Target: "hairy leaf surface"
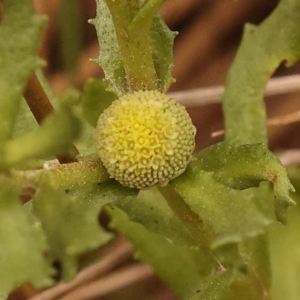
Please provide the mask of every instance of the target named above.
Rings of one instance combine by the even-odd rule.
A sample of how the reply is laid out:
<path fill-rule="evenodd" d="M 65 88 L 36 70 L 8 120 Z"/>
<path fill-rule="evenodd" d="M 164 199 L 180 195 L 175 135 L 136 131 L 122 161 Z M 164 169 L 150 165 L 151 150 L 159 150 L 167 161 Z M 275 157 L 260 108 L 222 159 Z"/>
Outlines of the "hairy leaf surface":
<path fill-rule="evenodd" d="M 97 122 L 100 115 L 113 101 L 113 100 L 117 99 L 117 95 L 114 93 L 107 90 L 108 85 L 101 80 L 95 79 L 89 79 L 86 84 L 81 98 L 80 106 L 82 110 L 83 115 L 88 122 L 94 127 L 96 127 Z"/>
<path fill-rule="evenodd" d="M 109 0 L 97 0 L 97 17 L 92 21 L 96 28 L 101 49 L 99 59 L 96 60 L 103 68 L 111 89 L 119 95 L 129 92 L 141 90 L 153 90 L 158 89 L 164 93 L 173 81 L 171 74 L 173 63 L 173 45 L 174 35 L 166 26 L 157 14 L 157 10 L 163 1 L 159 0 L 140 1 L 136 0 L 132 1 L 124 0 L 116 2 Z"/>
<path fill-rule="evenodd" d="M 4 163 L 8 165 L 14 165 L 23 161 L 35 158 L 48 158 L 55 155 L 63 154 L 67 154 L 72 141 L 79 136 L 81 127 L 79 121 L 74 114 L 71 106 L 66 104 L 62 104 L 61 107 L 49 116 L 36 131 L 7 142 L 4 149 Z"/>
<path fill-rule="evenodd" d="M 49 278 L 53 273 L 48 262 L 44 259 L 44 254 L 47 248 L 44 237 L 42 234 L 34 229 L 35 224 L 32 216 L 26 212 L 19 201 L 15 186 L 8 180 L 1 177 L 0 181 L 1 185 L 0 196 L 0 239 L 1 243 L 0 252 L 0 299 L 4 299 L 7 294 L 22 283 L 27 282 L 33 284 L 35 287 L 40 288 L 50 285 L 53 281 Z"/>
<path fill-rule="evenodd" d="M 211 258 L 205 255 L 198 249 L 193 249 L 189 247 L 183 247 L 174 244 L 163 236 L 159 234 L 151 232 L 141 224 L 133 221 L 130 221 L 126 213 L 116 207 L 108 210 L 112 220 L 110 226 L 118 231 L 132 242 L 136 250 L 136 257 L 148 263 L 153 267 L 160 278 L 165 281 L 178 296 L 182 299 L 190 299 L 200 289 L 203 278 L 211 274 L 212 270 Z"/>
<path fill-rule="evenodd" d="M 0 117 L 1 121 L 0 134 L 0 138 L 1 144 L 10 138 L 12 133 L 19 107 L 19 103 L 28 80 L 34 70 L 38 67 L 39 63 L 37 56 L 37 52 L 40 42 L 41 33 L 45 18 L 41 16 L 34 15 L 32 4 L 30 0 L 22 1 L 5 1 L 5 13 L 0 28 L 0 71 L 0 88 L 1 92 L 0 99 Z"/>
<path fill-rule="evenodd" d="M 223 270 L 223 272 L 220 272 L 208 279 L 204 285 L 203 289 L 198 294 L 194 296 L 191 300 L 216 300 L 214 299 L 223 300 L 266 300 L 268 296 L 263 289 L 258 280 L 250 271 L 247 274 L 239 272 L 228 270 L 227 271 Z"/>
<path fill-rule="evenodd" d="M 300 258 L 299 254 L 300 244 L 300 236 L 299 232 L 300 224 L 300 193 L 299 195 L 300 187 L 300 175 L 299 168 L 294 167 L 289 172 L 292 182 L 296 189 L 296 193 L 293 197 L 297 203 L 297 206 L 289 211 L 288 220 L 289 220 L 288 225 L 284 227 L 279 224 L 275 224 L 271 227 L 269 239 L 270 239 L 270 243 L 271 261 L 273 278 L 272 287 L 272 299 L 277 300 L 285 299 L 292 300 L 298 300 L 300 297 L 300 288 L 299 284 L 300 272 Z"/>
<path fill-rule="evenodd" d="M 263 143 L 267 143 L 267 133 L 265 109 L 263 107 L 263 96 L 266 85 L 270 77 L 282 62 L 286 61 L 288 66 L 294 64 L 300 57 L 300 29 L 299 25 L 300 13 L 300 2 L 297 0 L 281 0 L 272 14 L 263 22 L 258 26 L 247 24 L 245 28 L 243 39 L 234 62 L 230 70 L 227 80 L 226 89 L 223 98 L 224 102 L 223 107 L 225 115 L 226 140 L 240 144 Z"/>
<path fill-rule="evenodd" d="M 185 201 L 195 213 L 199 216 L 203 223 L 202 236 L 202 240 L 209 247 L 213 249 L 233 243 L 238 243 L 246 239 L 262 234 L 271 221 L 268 217 L 259 210 L 257 202 L 263 201 L 259 197 L 260 195 L 259 190 L 254 188 L 242 191 L 234 190 L 215 180 L 213 172 L 204 171 L 199 160 L 195 159 L 189 166 L 183 175 L 171 182 L 172 187 Z"/>
<path fill-rule="evenodd" d="M 151 46 L 154 65 L 157 75 L 159 82 L 159 88 L 162 93 L 166 93 L 171 85 L 176 80 L 172 77 L 173 61 L 173 50 L 174 40 L 177 33 L 170 30 L 164 22 L 161 16 L 157 14 L 153 19 L 151 27 Z"/>
<path fill-rule="evenodd" d="M 38 192 L 32 203 L 33 213 L 40 222 L 50 246 L 50 254 L 54 260 L 59 260 L 62 264 L 63 276 L 64 280 L 69 280 L 75 276 L 78 270 L 78 256 L 90 250 L 92 250 L 106 243 L 111 239 L 112 235 L 104 230 L 99 224 L 98 217 L 102 206 L 101 202 L 96 200 L 95 190 L 90 187 L 83 190 L 78 188 L 68 190 L 58 189 L 54 189 L 50 186 L 44 183 Z"/>
<path fill-rule="evenodd" d="M 101 66 L 104 71 L 106 80 L 109 84 L 110 89 L 119 95 L 125 94 L 128 89 L 126 80 L 126 76 L 116 35 L 116 33 L 111 15 L 106 3 L 104 0 L 97 0 L 97 17 L 90 22 L 95 26 L 101 50 L 99 57 L 95 61 Z"/>
<path fill-rule="evenodd" d="M 289 206 L 295 204 L 289 195 L 289 191 L 295 191 L 287 175 L 286 170 L 273 153 L 269 151 L 265 145 L 261 144 L 257 144 L 236 146 L 226 143 L 219 143 L 208 148 L 198 154 L 197 157 L 203 170 L 215 172 L 213 176 L 215 180 L 221 182 L 231 188 L 241 190 L 253 187 L 258 186 L 261 181 L 271 181 L 274 187 L 275 203 L 275 211 L 278 220 L 284 223 L 286 222 L 286 211 Z"/>
<path fill-rule="evenodd" d="M 131 221 L 137 222 L 143 225 L 151 232 L 160 234 L 166 238 L 172 243 L 183 246 L 195 246 L 195 243 L 190 234 L 179 219 L 175 215 L 168 205 L 166 201 L 159 191 L 155 188 L 151 188 L 143 191 L 140 191 L 137 197 L 128 197 L 116 203 L 116 205 L 126 213 Z"/>

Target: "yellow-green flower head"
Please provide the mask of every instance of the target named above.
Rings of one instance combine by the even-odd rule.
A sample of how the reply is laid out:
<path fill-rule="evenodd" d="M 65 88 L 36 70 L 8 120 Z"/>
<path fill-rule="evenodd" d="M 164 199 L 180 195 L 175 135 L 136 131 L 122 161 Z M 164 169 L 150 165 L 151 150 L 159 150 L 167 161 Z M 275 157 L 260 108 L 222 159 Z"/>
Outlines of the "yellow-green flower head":
<path fill-rule="evenodd" d="M 125 186 L 133 188 L 143 189 L 157 184 L 162 185 L 166 185 L 169 181 L 182 173 L 190 160 L 195 146 L 195 129 L 185 108 L 173 99 L 157 91 L 134 92 L 136 93 L 126 95 L 113 102 L 111 106 L 102 113 L 98 121 L 97 130 L 97 144 L 99 156 L 111 177 L 115 179 Z"/>

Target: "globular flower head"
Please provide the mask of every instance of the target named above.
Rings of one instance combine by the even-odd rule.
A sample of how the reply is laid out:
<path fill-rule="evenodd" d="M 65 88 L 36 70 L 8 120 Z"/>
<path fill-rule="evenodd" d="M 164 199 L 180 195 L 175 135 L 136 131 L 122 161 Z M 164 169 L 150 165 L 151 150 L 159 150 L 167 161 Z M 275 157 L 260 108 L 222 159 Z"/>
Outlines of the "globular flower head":
<path fill-rule="evenodd" d="M 111 106 L 102 113 L 98 121 L 97 128 L 97 144 L 99 156 L 111 177 L 115 179 L 125 186 L 133 188 L 143 189 L 157 184 L 162 185 L 166 185 L 169 181 L 182 173 L 190 160 L 195 146 L 195 128 L 192 123 L 190 118 L 184 107 L 171 98 L 157 91 L 141 91 L 126 95 L 113 102 Z"/>

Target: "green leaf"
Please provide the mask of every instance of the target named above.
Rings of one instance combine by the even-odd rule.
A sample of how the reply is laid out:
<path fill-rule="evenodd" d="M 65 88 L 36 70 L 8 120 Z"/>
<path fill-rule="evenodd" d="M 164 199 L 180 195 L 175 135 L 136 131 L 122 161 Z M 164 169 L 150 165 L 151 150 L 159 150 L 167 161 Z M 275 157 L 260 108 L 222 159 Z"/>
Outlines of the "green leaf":
<path fill-rule="evenodd" d="M 296 188 L 296 193 L 294 196 L 295 201 L 297 202 L 297 206 L 289 211 L 288 220 L 289 218 L 289 223 L 284 227 L 279 224 L 273 224 L 270 229 L 270 234 L 269 238 L 270 242 L 271 261 L 272 267 L 272 299 L 277 300 L 285 299 L 292 300 L 296 300 L 300 299 L 300 288 L 299 284 L 300 272 L 300 258 L 299 254 L 300 244 L 300 237 L 299 233 L 300 223 L 300 196 L 299 192 L 300 182 L 300 175 L 299 168 L 293 167 L 289 173 L 293 184 Z"/>
<path fill-rule="evenodd" d="M 191 300 L 216 300 L 214 299 L 223 300 L 262 300 L 269 299 L 268 293 L 261 284 L 259 280 L 251 271 L 246 273 L 235 271 L 227 270 L 223 270 L 208 278 L 205 282 L 201 291 L 191 298 Z"/>
<path fill-rule="evenodd" d="M 59 3 L 58 18 L 58 23 L 59 31 L 58 29 L 61 54 L 61 63 L 63 70 L 71 75 L 75 73 L 76 71 L 81 49 L 83 33 L 82 34 L 81 19 L 81 9 L 80 2 L 76 1 L 63 1 Z"/>
<path fill-rule="evenodd" d="M 41 16 L 33 15 L 34 13 L 32 5 L 32 1 L 28 0 L 22 1 L 7 1 L 5 4 L 5 13 L 0 28 L 0 67 L 1 71 L 0 78 L 0 88 L 1 92 L 0 101 L 0 117 L 1 121 L 0 134 L 0 138 L 1 144 L 10 138 L 12 134 L 19 107 L 19 103 L 28 80 L 30 76 L 40 63 L 36 55 L 40 42 L 41 33 L 45 18 Z"/>
<path fill-rule="evenodd" d="M 275 201 L 275 210 L 277 218 L 281 222 L 286 223 L 286 211 L 289 206 L 295 204 L 293 200 L 289 197 L 289 192 L 294 190 L 287 175 L 286 170 L 274 154 L 267 149 L 265 145 L 259 144 L 235 146 L 227 143 L 219 143 L 208 148 L 198 154 L 197 157 L 203 170 L 215 172 L 213 176 L 215 180 L 221 182 L 231 188 L 241 190 L 257 186 L 263 180 L 272 182 L 274 187 Z"/>
<path fill-rule="evenodd" d="M 176 245 L 187 246 L 195 246 L 195 243 L 189 232 L 175 215 L 166 202 L 164 198 L 156 188 L 153 188 L 142 191 L 140 191 L 137 197 L 128 197 L 117 202 L 115 205 L 122 209 L 128 216 L 131 221 L 137 222 L 143 225 L 151 232 L 160 234 Z"/>
<path fill-rule="evenodd" d="M 244 273 L 247 273 L 249 268 L 251 269 L 251 272 L 253 272 L 260 282 L 260 285 L 264 288 L 266 292 L 270 290 L 272 278 L 271 262 L 270 255 L 270 250 L 269 252 L 270 247 L 268 235 L 268 231 L 264 235 L 258 236 L 242 243 L 239 248 L 242 255 L 244 259 L 246 264 L 248 265 L 244 271 Z"/>
<path fill-rule="evenodd" d="M 202 280 L 212 272 L 212 258 L 203 254 L 200 250 L 196 248 L 184 247 L 174 244 L 163 236 L 159 234 L 151 232 L 142 225 L 129 219 L 125 212 L 116 207 L 111 207 L 108 211 L 112 219 L 110 226 L 118 231 L 132 242 L 136 250 L 136 257 L 148 263 L 153 267 L 160 278 L 165 281 L 176 294 L 182 299 L 190 299 L 201 287 Z"/>
<path fill-rule="evenodd" d="M 59 101 L 51 95 L 51 90 L 49 90 L 53 102 L 57 104 L 57 109 L 60 108 L 58 104 L 62 102 L 67 103 L 74 104 L 73 110 L 74 114 L 79 120 L 81 129 L 79 135 L 74 142 L 74 144 L 79 152 L 81 157 L 89 156 L 97 152 L 96 143 L 95 139 L 96 135 L 95 128 L 89 124 L 84 115 L 84 109 L 82 105 L 81 99 L 82 95 L 77 89 L 73 88 L 68 88 L 61 94 Z M 97 97 L 91 99 L 89 94 L 87 102 L 92 102 Z M 47 91 L 47 84 L 43 88 Z M 92 114 L 92 109 L 88 112 Z M 91 103 L 86 104 L 90 105 Z"/>
<path fill-rule="evenodd" d="M 226 271 L 228 272 L 221 271 L 223 272 L 219 272 L 210 278 L 209 277 L 209 281 L 206 281 L 202 289 L 198 291 L 199 292 L 190 299 L 193 300 L 212 300 L 216 299 L 221 300 L 234 300 L 231 296 L 230 289 L 230 285 L 231 285 L 233 281 L 233 277 L 234 277 L 231 271 Z"/>
<path fill-rule="evenodd" d="M 16 191 L 16 187 L 9 181 L 1 176 L 0 205 L 0 239 L 1 243 L 0 252 L 0 299 L 4 299 L 7 294 L 22 283 L 27 282 L 33 284 L 35 287 L 40 288 L 50 285 L 53 281 L 49 278 L 53 273 L 49 265 L 45 260 L 43 255 L 47 248 L 44 237 L 34 229 L 35 224 L 32 217 L 22 206 L 18 198 Z"/>
<path fill-rule="evenodd" d="M 96 132 L 95 128 L 88 123 L 79 113 L 78 115 L 81 122 L 81 129 L 79 138 L 74 142 L 74 144 L 82 157 L 89 156 L 94 154 L 97 152 L 96 141 Z"/>
<path fill-rule="evenodd" d="M 190 233 L 176 217 L 172 211 L 167 205 L 164 198 L 155 188 L 140 192 L 137 198 L 130 197 L 114 203 L 127 214 L 127 219 L 131 222 L 132 226 L 129 235 L 124 228 L 124 224 L 113 227 L 118 229 L 128 238 L 132 241 L 137 248 L 137 251 L 145 251 L 141 240 L 136 241 L 140 235 L 152 241 L 158 242 L 152 237 L 147 237 L 145 232 L 141 233 L 132 225 L 136 223 L 140 224 L 135 226 L 143 225 L 149 232 L 158 234 L 174 245 L 199 251 L 199 255 L 201 255 L 201 250 L 199 250 L 193 238 L 191 238 Z M 239 261 L 239 254 L 235 251 L 230 244 L 221 252 L 216 253 L 222 262 L 228 263 L 230 257 L 231 264 L 227 266 L 232 266 L 232 262 L 248 274 L 239 274 L 238 268 L 235 272 L 229 271 L 223 276 L 218 273 L 201 279 L 201 286 L 197 285 L 198 289 L 193 299 L 216 299 L 235 299 L 239 300 L 239 294 L 241 290 L 236 282 L 242 281 L 243 286 L 249 283 L 259 282 L 265 290 L 268 286 L 269 282 L 268 263 L 268 257 L 261 247 L 264 240 L 264 236 L 260 236 L 255 238 L 247 239 L 248 244 L 244 243 L 243 248 L 243 258 L 250 265 L 246 267 L 245 262 Z M 166 271 L 156 259 L 148 257 L 148 254 L 143 253 L 139 258 L 151 264 L 158 273 L 160 275 L 164 276 Z M 262 299 L 261 288 L 250 286 L 254 291 L 248 295 L 250 299 Z M 178 293 L 178 290 L 173 286 L 177 286 L 177 282 L 172 277 L 167 277 L 166 281 L 173 290 Z M 256 246 L 259 246 L 259 256 L 255 251 L 257 250 Z M 178 259 L 183 259 L 179 254 Z M 197 237 L 201 242 L 201 236 Z M 167 248 L 163 250 L 167 253 Z M 157 255 L 154 251 L 152 255 Z M 116 208 L 113 207 L 113 213 Z M 184 294 L 178 294 L 182 297 Z M 159 251 L 159 247 L 155 250 Z M 160 264 L 159 268 L 156 264 Z M 255 298 L 258 294 L 259 298 Z M 124 217 L 123 222 L 126 222 Z"/>
<path fill-rule="evenodd" d="M 112 102 L 118 98 L 116 94 L 107 90 L 108 87 L 106 82 L 98 79 L 89 79 L 86 84 L 81 98 L 80 106 L 82 110 L 82 113 L 86 120 L 94 127 L 96 127 L 97 122 L 100 115 L 105 109 L 109 107 Z"/>
<path fill-rule="evenodd" d="M 116 2 L 111 0 L 97 0 L 97 16 L 93 23 L 96 28 L 101 48 L 101 53 L 97 62 L 101 65 L 112 88 L 119 96 L 127 92 L 131 92 L 141 90 L 158 90 L 165 93 L 173 80 L 171 76 L 171 72 L 173 65 L 173 45 L 174 35 L 166 26 L 157 12 L 162 0 L 132 1 L 124 0 Z M 121 80 L 126 78 L 126 82 Z"/>
<path fill-rule="evenodd" d="M 241 273 L 237 273 L 231 286 L 231 298 L 229 299 L 238 300 L 242 299 L 245 300 L 261 300 L 270 299 L 270 296 L 268 292 L 262 284 L 262 283 L 259 278 L 255 276 L 251 270 L 252 269 L 248 269 L 245 273 L 239 272 Z"/>
<path fill-rule="evenodd" d="M 200 218 L 203 223 L 202 236 L 199 236 L 203 244 L 212 249 L 231 244 L 238 243 L 249 238 L 263 234 L 271 221 L 269 217 L 260 211 L 257 202 L 265 200 L 266 194 L 262 194 L 261 190 L 253 188 L 242 191 L 234 190 L 215 180 L 213 172 L 203 171 L 201 160 L 195 159 L 188 167 L 185 173 L 170 183 L 174 189 Z"/>
<path fill-rule="evenodd" d="M 97 0 L 97 17 L 90 22 L 95 26 L 97 33 L 98 39 L 100 44 L 101 50 L 100 56 L 95 61 L 101 66 L 104 71 L 106 80 L 109 84 L 109 89 L 113 91 L 119 96 L 127 92 L 128 90 L 125 71 L 123 65 L 119 47 L 113 22 L 110 12 L 104 0 Z"/>
<path fill-rule="evenodd" d="M 98 217 L 103 204 L 97 200 L 97 188 L 90 186 L 83 189 L 70 187 L 68 190 L 58 189 L 54 189 L 46 183 L 48 178 L 44 176 L 41 186 L 32 202 L 33 213 L 40 223 L 50 246 L 51 254 L 52 258 L 60 261 L 62 265 L 62 273 L 64 280 L 70 280 L 75 276 L 78 270 L 78 258 L 81 254 L 105 244 L 111 239 L 112 235 L 104 230 L 99 224 Z"/>
<path fill-rule="evenodd" d="M 123 187 L 121 184 L 114 180 L 110 180 L 110 181 L 103 182 L 100 186 L 97 196 L 97 201 L 100 201 L 103 205 L 109 203 L 114 203 L 120 201 L 121 201 L 127 197 L 136 197 L 138 190 L 130 188 Z"/>
<path fill-rule="evenodd" d="M 15 124 L 12 135 L 12 139 L 18 138 L 28 133 L 29 132 L 33 131 L 38 128 L 38 124 L 28 106 L 24 98 L 20 103 L 20 107 L 17 116 Z"/>
<path fill-rule="evenodd" d="M 157 14 L 153 19 L 151 27 L 151 43 L 152 53 L 154 65 L 157 75 L 159 82 L 159 89 L 162 93 L 166 93 L 171 84 L 176 80 L 172 77 L 173 61 L 173 51 L 174 39 L 177 33 L 170 30 L 166 25 L 163 20 L 161 16 Z"/>
<path fill-rule="evenodd" d="M 271 15 L 263 23 L 258 26 L 246 24 L 244 35 L 235 60 L 230 70 L 227 81 L 226 88 L 223 98 L 223 107 L 225 115 L 226 140 L 241 144 L 249 144 L 262 142 L 266 143 L 267 139 L 266 114 L 263 105 L 263 96 L 266 84 L 269 78 L 283 61 L 286 61 L 289 66 L 295 63 L 300 57 L 300 29 L 299 25 L 300 13 L 300 2 L 297 0 L 282 0 Z"/>
<path fill-rule="evenodd" d="M 145 2 L 145 4 L 141 6 L 138 0 L 131 1 L 123 0 L 116 2 L 112 0 L 105 0 L 111 14 L 116 34 L 117 39 L 129 89 L 129 92 L 143 90 L 153 90 L 158 89 L 157 78 L 152 57 L 150 41 L 150 28 L 152 20 L 157 11 L 162 0 L 152 0 Z"/>
<path fill-rule="evenodd" d="M 3 162 L 7 165 L 14 165 L 27 160 L 35 158 L 46 158 L 60 154 L 67 154 L 72 141 L 78 137 L 80 133 L 80 122 L 74 115 L 72 107 L 66 104 L 62 104 L 61 107 L 44 120 L 41 126 L 35 131 L 19 138 L 10 141 L 4 146 Z"/>

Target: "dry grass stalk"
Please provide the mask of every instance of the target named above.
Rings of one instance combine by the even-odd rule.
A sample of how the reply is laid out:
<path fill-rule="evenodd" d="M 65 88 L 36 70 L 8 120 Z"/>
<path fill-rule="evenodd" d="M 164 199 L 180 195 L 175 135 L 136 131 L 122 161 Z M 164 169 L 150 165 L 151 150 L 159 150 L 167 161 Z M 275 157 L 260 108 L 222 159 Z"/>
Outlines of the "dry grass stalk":
<path fill-rule="evenodd" d="M 102 258 L 97 262 L 81 271 L 72 282 L 66 283 L 61 283 L 49 289 L 44 291 L 29 300 L 51 300 L 56 299 L 61 296 L 77 288 L 82 285 L 86 284 L 97 278 L 106 274 L 129 259 L 132 255 L 133 251 L 133 246 L 129 242 L 122 238 L 117 238 L 112 244 L 108 245 Z"/>
<path fill-rule="evenodd" d="M 142 264 L 135 264 L 112 273 L 104 278 L 93 282 L 77 289 L 67 295 L 57 300 L 85 300 L 94 299 L 95 297 L 99 297 L 107 295 L 120 289 L 133 284 L 150 277 L 154 276 L 154 272 L 152 268 L 148 265 Z"/>
<path fill-rule="evenodd" d="M 196 107 L 213 104 L 221 102 L 222 95 L 224 91 L 224 86 L 213 86 L 215 87 L 203 88 L 199 88 L 191 90 L 185 91 L 173 92 L 168 94 L 183 105 L 187 107 Z M 271 79 L 266 87 L 265 96 L 280 95 L 293 92 L 300 91 L 300 75 L 292 75 L 290 76 L 285 76 Z"/>
<path fill-rule="evenodd" d="M 279 154 L 279 158 L 282 164 L 285 166 L 300 165 L 300 149 L 294 149 L 290 150 L 287 150 Z"/>

